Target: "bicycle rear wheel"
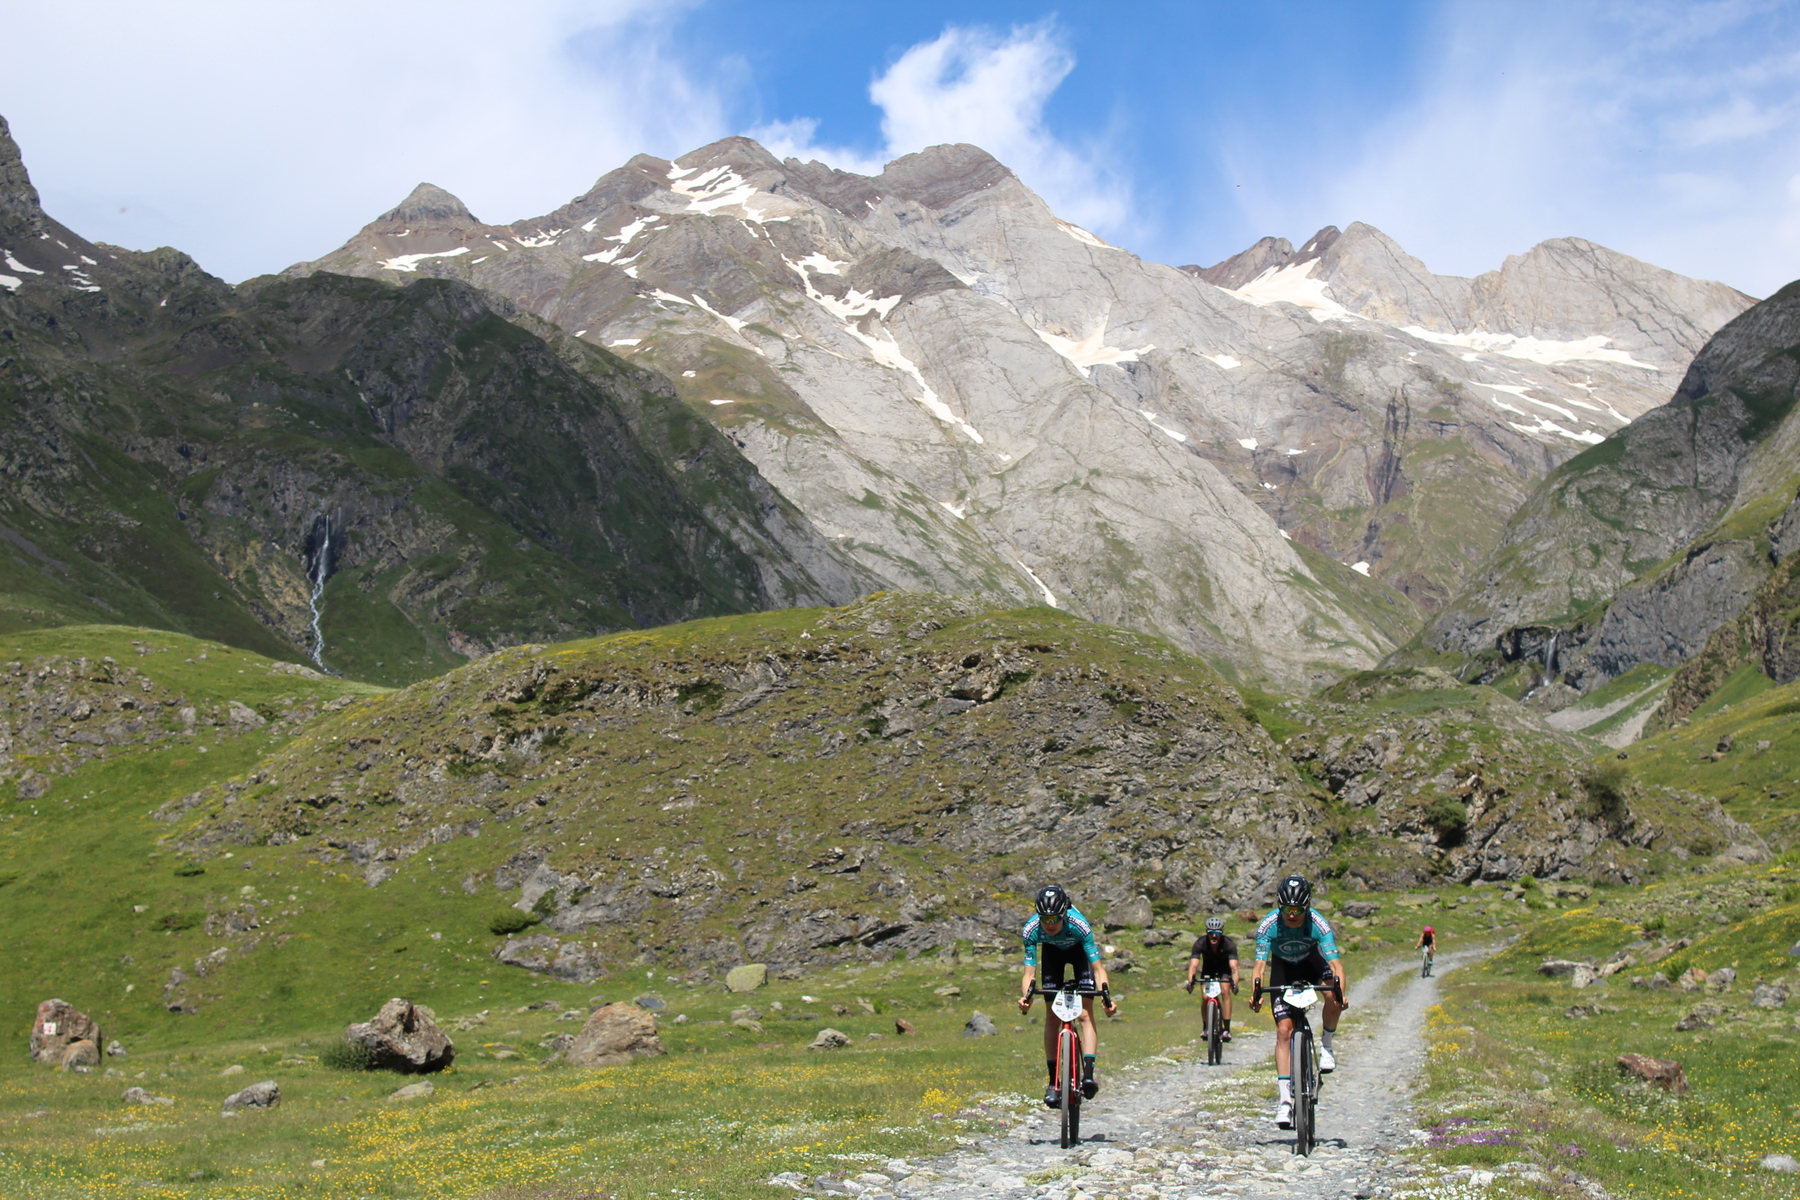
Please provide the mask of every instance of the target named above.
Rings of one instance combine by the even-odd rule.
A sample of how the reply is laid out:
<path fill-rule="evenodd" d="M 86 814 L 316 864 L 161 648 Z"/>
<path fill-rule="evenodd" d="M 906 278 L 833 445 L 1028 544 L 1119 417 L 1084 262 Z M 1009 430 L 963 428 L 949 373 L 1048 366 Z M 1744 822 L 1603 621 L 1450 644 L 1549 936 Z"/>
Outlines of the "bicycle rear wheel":
<path fill-rule="evenodd" d="M 1060 1127 L 1060 1148 L 1067 1149 L 1075 1145 L 1079 1135 L 1079 1099 L 1077 1075 L 1079 1064 L 1075 1035 L 1066 1025 L 1059 1035 L 1058 1048 L 1058 1064 Z"/>
<path fill-rule="evenodd" d="M 1208 1051 L 1207 1061 L 1209 1065 L 1217 1065 L 1222 1063 L 1222 1010 L 1218 1001 L 1208 1000 L 1205 1007 L 1205 1033 Z"/>
<path fill-rule="evenodd" d="M 1422 952 L 1421 969 L 1421 978 L 1428 977 L 1431 972 L 1431 960 L 1429 952 Z"/>
<path fill-rule="evenodd" d="M 1303 1027 L 1295 1030 L 1292 1036 L 1291 1049 L 1292 1086 L 1294 1094 L 1293 1116 L 1295 1131 L 1295 1154 L 1309 1157 L 1313 1146 L 1315 1105 L 1317 1090 L 1317 1076 L 1310 1029 Z"/>

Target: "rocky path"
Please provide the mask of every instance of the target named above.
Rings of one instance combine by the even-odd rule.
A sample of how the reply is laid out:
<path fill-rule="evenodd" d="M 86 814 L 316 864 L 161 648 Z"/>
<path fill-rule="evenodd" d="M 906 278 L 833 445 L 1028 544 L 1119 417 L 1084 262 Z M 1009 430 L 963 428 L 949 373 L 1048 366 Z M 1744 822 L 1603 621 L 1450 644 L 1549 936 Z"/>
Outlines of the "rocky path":
<path fill-rule="evenodd" d="M 918 1165 L 897 1161 L 863 1175 L 814 1184 L 853 1194 L 890 1193 L 913 1200 L 1079 1200 L 1114 1196 L 1124 1200 L 1183 1200 L 1212 1195 L 1326 1198 L 1446 1193 L 1456 1185 L 1455 1174 L 1400 1160 L 1394 1152 L 1413 1143 L 1410 1088 L 1424 1052 L 1425 1011 L 1436 999 L 1435 979 L 1421 979 L 1414 963 L 1403 962 L 1352 984 L 1352 1003 L 1336 1038 L 1339 1069 L 1328 1078 L 1319 1103 L 1319 1143 L 1310 1159 L 1292 1154 L 1292 1134 L 1273 1125 L 1273 1034 L 1267 1014 L 1251 1015 L 1241 995 L 1226 1064 L 1219 1068 L 1160 1056 L 1137 1068 L 1102 1073 L 1103 1091 L 1085 1115 L 1082 1146 L 1066 1151 L 1058 1148 L 1056 1115 L 1039 1108 L 997 1135 L 975 1139 L 955 1153 Z M 1473 950 L 1440 959 L 1440 973 L 1480 954 Z M 1383 994 L 1386 983 L 1404 973 L 1406 982 Z"/>

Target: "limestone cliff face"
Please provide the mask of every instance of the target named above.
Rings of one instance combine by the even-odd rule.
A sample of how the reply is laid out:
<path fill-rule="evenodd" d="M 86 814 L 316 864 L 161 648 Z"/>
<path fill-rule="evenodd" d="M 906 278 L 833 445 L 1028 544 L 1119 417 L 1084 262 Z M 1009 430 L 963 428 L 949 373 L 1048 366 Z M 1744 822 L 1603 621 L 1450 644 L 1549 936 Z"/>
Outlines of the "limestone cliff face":
<path fill-rule="evenodd" d="M 1674 716 L 1692 709 L 1702 679 L 1723 683 L 1722 668 L 1756 658 L 1784 682 L 1787 635 L 1776 615 L 1800 536 L 1794 534 L 1800 459 L 1800 372 L 1793 353 L 1800 340 L 1800 290 L 1790 287 L 1729 323 L 1700 351 L 1672 400 L 1563 466 L 1519 509 L 1495 553 L 1421 637 L 1427 651 L 1481 658 L 1487 678 L 1530 663 L 1545 683 L 1560 683 L 1544 699 L 1563 702 L 1645 663 L 1680 668 L 1705 650 L 1706 666 L 1696 666 L 1672 692 Z M 1740 619 L 1753 607 L 1758 613 L 1753 630 Z M 1747 637 L 1743 651 L 1726 648 Z"/>
<path fill-rule="evenodd" d="M 773 485 L 873 577 L 893 586 L 1053 602 L 1086 616 L 1158 631 L 1254 674 L 1295 682 L 1319 680 L 1378 659 L 1461 586 L 1532 485 L 1564 459 L 1665 399 L 1705 335 L 1749 302 L 1726 287 L 1689 281 L 1579 241 L 1548 243 L 1475 281 L 1434 275 L 1370 226 L 1323 230 L 1299 250 L 1272 238 L 1214 268 L 1182 270 L 1146 262 L 1060 219 L 993 157 L 972 146 L 934 146 L 867 178 L 774 156 L 736 137 L 667 161 L 640 155 L 549 216 L 504 227 L 480 225 L 449 197 L 423 188 L 335 252 L 290 273 L 339 272 L 396 280 L 423 273 L 464 279 L 670 378 L 682 398 L 728 434 Z"/>

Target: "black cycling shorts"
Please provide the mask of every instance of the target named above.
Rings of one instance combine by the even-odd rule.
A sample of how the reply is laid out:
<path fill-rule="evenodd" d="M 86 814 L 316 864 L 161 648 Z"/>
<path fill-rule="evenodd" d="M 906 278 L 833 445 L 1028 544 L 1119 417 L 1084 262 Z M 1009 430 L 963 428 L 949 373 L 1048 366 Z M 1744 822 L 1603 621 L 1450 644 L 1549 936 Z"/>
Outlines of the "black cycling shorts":
<path fill-rule="evenodd" d="M 1334 982 L 1335 976 L 1320 951 L 1315 949 L 1307 958 L 1295 961 L 1272 959 L 1269 982 L 1271 986 L 1277 985 L 1310 983 L 1314 984 Z M 1296 1012 L 1285 1003 L 1285 993 L 1272 997 L 1271 1015 L 1278 1021 L 1292 1018 Z"/>
<path fill-rule="evenodd" d="M 1040 980 L 1043 986 L 1059 987 L 1064 983 L 1065 967 L 1074 967 L 1074 980 L 1077 987 L 1091 989 L 1095 987 L 1093 965 L 1081 947 L 1061 947 L 1045 944 L 1039 947 Z"/>

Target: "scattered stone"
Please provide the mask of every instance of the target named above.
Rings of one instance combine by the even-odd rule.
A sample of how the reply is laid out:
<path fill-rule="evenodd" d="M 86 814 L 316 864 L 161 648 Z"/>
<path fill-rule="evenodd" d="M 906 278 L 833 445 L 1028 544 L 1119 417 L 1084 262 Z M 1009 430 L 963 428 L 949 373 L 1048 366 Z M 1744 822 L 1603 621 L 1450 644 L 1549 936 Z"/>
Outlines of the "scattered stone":
<path fill-rule="evenodd" d="M 766 964 L 759 963 L 739 966 L 728 972 L 725 982 L 727 990 L 736 993 L 747 993 L 767 985 L 769 974 Z"/>
<path fill-rule="evenodd" d="M 1641 1080 L 1674 1095 L 1684 1095 L 1690 1090 L 1682 1065 L 1678 1061 L 1661 1059 L 1632 1053 L 1619 1056 L 1615 1063 L 1621 1074 Z"/>
<path fill-rule="evenodd" d="M 908 1021 L 902 1018 L 897 1018 L 894 1023 L 895 1025 L 895 1032 L 899 1035 L 903 1036 L 912 1034 L 916 1032 L 915 1027 Z"/>
<path fill-rule="evenodd" d="M 656 1031 L 654 1014 L 633 1004 L 616 1003 L 602 1007 L 592 1014 L 565 1053 L 566 1061 L 576 1067 L 597 1068 L 623 1065 L 636 1059 L 663 1055 L 667 1052 Z"/>
<path fill-rule="evenodd" d="M 552 999 L 543 999 L 524 1006 L 524 1011 L 539 1011 L 560 1012 L 563 1007 L 561 1003 Z"/>
<path fill-rule="evenodd" d="M 758 1020 L 740 1017 L 732 1020 L 731 1024 L 736 1027 L 745 1029 L 751 1032 L 760 1033 L 764 1032 L 765 1026 Z"/>
<path fill-rule="evenodd" d="M 963 1036 L 971 1037 L 993 1036 L 998 1032 L 991 1018 L 977 1009 L 963 1027 Z"/>
<path fill-rule="evenodd" d="M 50 999 L 39 1003 L 28 1045 L 32 1060 L 47 1065 L 61 1065 L 68 1047 L 77 1042 L 88 1041 L 97 1045 L 103 1040 L 100 1026 L 62 999 Z"/>
<path fill-rule="evenodd" d="M 1600 977 L 1598 972 L 1592 967 L 1586 964 L 1576 964 L 1574 971 L 1571 973 L 1570 980 L 1573 987 L 1579 989 L 1588 987 Z"/>
<path fill-rule="evenodd" d="M 86 1073 L 99 1064 L 101 1055 L 97 1043 L 84 1039 L 72 1043 L 65 1048 L 59 1066 L 60 1070 L 67 1072 Z"/>
<path fill-rule="evenodd" d="M 373 1068 L 406 1072 L 433 1072 L 450 1066 L 455 1056 L 454 1044 L 438 1026 L 430 1009 L 414 1005 L 402 997 L 388 1000 L 371 1021 L 349 1025 L 345 1032 L 346 1040 L 364 1045 L 371 1051 Z"/>
<path fill-rule="evenodd" d="M 1570 960 L 1550 959 L 1541 963 L 1537 969 L 1539 974 L 1552 978 L 1561 978 L 1572 977 L 1578 968 L 1588 965 Z"/>
<path fill-rule="evenodd" d="M 260 1109 L 265 1110 L 277 1106 L 281 1100 L 280 1089 L 276 1081 L 270 1080 L 250 1085 L 228 1096 L 222 1103 L 222 1110 Z"/>
<path fill-rule="evenodd" d="M 1704 976 L 1704 981 L 1705 990 L 1709 993 L 1715 994 L 1729 990 L 1735 983 L 1737 976 L 1736 969 L 1729 967 L 1724 967 Z"/>
<path fill-rule="evenodd" d="M 1610 959 L 1598 969 L 1597 973 L 1600 978 L 1609 978 L 1631 967 L 1639 964 L 1639 960 L 1633 955 L 1629 953 L 1622 953 Z"/>
<path fill-rule="evenodd" d="M 861 997 L 856 997 L 855 1001 L 858 1010 L 861 1015 L 875 1015 L 877 1010 L 874 1004 L 868 999 Z"/>
<path fill-rule="evenodd" d="M 139 1086 L 134 1086 L 125 1090 L 120 1097 L 123 1103 L 149 1106 L 158 1105 L 173 1105 L 173 1098 L 156 1096 Z"/>
<path fill-rule="evenodd" d="M 1175 930 L 1152 930 L 1144 932 L 1143 943 L 1146 948 L 1152 948 L 1176 941 L 1179 935 Z"/>
<path fill-rule="evenodd" d="M 1763 1009 L 1774 1009 L 1783 1007 L 1789 998 L 1790 993 L 1785 985 L 1778 984 L 1760 984 L 1754 988 L 1751 998 L 1752 1006 Z"/>
<path fill-rule="evenodd" d="M 1355 919 L 1365 919 L 1375 916 L 1382 907 L 1379 903 L 1370 901 L 1349 901 L 1344 904 L 1343 911 L 1346 916 Z"/>
<path fill-rule="evenodd" d="M 1711 1022 L 1697 1010 L 1690 1012 L 1679 1020 L 1674 1027 L 1676 1031 L 1687 1032 L 1711 1028 Z"/>
<path fill-rule="evenodd" d="M 1415 908 L 1439 904 L 1439 897 L 1435 894 L 1404 894 L 1396 897 L 1396 903 L 1404 907 Z"/>
<path fill-rule="evenodd" d="M 220 1073 L 221 1077 L 229 1077 L 245 1073 L 245 1068 L 239 1064 L 233 1064 L 223 1069 Z"/>
<path fill-rule="evenodd" d="M 845 1033 L 829 1027 L 820 1031 L 808 1046 L 808 1050 L 835 1049 L 849 1045 L 851 1040 Z"/>
<path fill-rule="evenodd" d="M 1705 986 L 1707 975 L 1703 968 L 1693 967 L 1681 975 L 1675 982 L 1677 987 L 1684 992 L 1695 992 L 1700 990 Z"/>
<path fill-rule="evenodd" d="M 1153 925 L 1153 912 L 1150 900 L 1146 895 L 1141 895 L 1109 906 L 1104 922 L 1105 931 L 1112 931 L 1129 928 L 1147 928 Z"/>
<path fill-rule="evenodd" d="M 962 996 L 962 990 L 957 985 L 945 985 L 934 989 L 934 994 L 940 996 L 953 998 Z"/>
<path fill-rule="evenodd" d="M 128 1051 L 122 1043 L 115 1039 L 107 1045 L 105 1052 L 108 1056 L 115 1057 L 128 1057 Z"/>
<path fill-rule="evenodd" d="M 1776 1172 L 1787 1173 L 1800 1172 L 1800 1160 L 1796 1160 L 1793 1156 L 1785 1154 L 1771 1154 L 1762 1158 L 1759 1164 L 1763 1169 Z M 1760 746 L 1767 743 L 1759 743 Z"/>
<path fill-rule="evenodd" d="M 586 944 L 574 941 L 566 943 L 548 934 L 538 934 L 525 937 L 508 939 L 493 952 L 493 958 L 504 964 L 578 983 L 592 982 L 602 974 L 603 966 L 596 952 Z"/>
<path fill-rule="evenodd" d="M 634 999 L 633 1003 L 649 1012 L 662 1012 L 666 1007 L 666 1002 L 660 997 L 653 995 L 643 995 Z"/>
<path fill-rule="evenodd" d="M 422 1081 L 401 1087 L 389 1096 L 388 1100 L 408 1100 L 429 1097 L 434 1093 L 434 1085 L 428 1081 Z"/>

